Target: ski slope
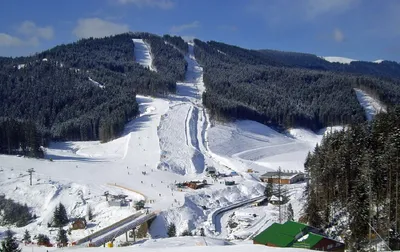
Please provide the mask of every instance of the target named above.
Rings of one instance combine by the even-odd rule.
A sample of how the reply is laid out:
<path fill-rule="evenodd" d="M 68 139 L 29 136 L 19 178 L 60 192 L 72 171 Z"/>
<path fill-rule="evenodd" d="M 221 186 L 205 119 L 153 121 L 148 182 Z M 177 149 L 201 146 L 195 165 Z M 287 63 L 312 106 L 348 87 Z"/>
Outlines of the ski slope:
<path fill-rule="evenodd" d="M 153 66 L 152 57 L 151 53 L 150 46 L 143 41 L 143 39 L 132 39 L 134 44 L 134 51 L 135 61 L 144 67 L 149 69 L 152 71 L 156 71 L 155 67 Z"/>
<path fill-rule="evenodd" d="M 282 170 L 304 171 L 304 162 L 308 152 L 313 150 L 316 144 L 321 141 L 326 129 L 318 133 L 313 132 L 305 129 L 290 129 L 286 134 L 280 133 L 265 125 L 253 121 L 245 120 L 239 120 L 233 123 L 218 123 L 208 131 L 208 142 L 210 150 L 217 159 L 222 163 L 238 172 L 246 172 L 249 168 L 258 173 L 262 173 L 272 170 L 277 170 L 279 166 Z"/>
<path fill-rule="evenodd" d="M 105 88 L 105 85 L 103 85 L 98 82 L 94 80 L 89 77 L 90 78 L 88 78 L 91 83 L 100 88 L 103 89 Z"/>
<path fill-rule="evenodd" d="M 327 57 L 322 57 L 320 58 L 324 59 L 329 62 L 334 63 L 349 64 L 354 61 L 359 61 L 357 60 L 343 57 L 329 56 L 325 56 Z"/>
<path fill-rule="evenodd" d="M 377 114 L 381 112 L 386 112 L 386 106 L 384 105 L 378 100 L 372 97 L 365 92 L 360 89 L 354 89 L 356 93 L 357 98 L 361 106 L 364 108 L 366 117 L 368 121 L 371 121 L 374 117 Z"/>
<path fill-rule="evenodd" d="M 205 89 L 203 81 L 203 70 L 198 64 L 194 57 L 193 44 L 189 44 L 189 51 L 185 58 L 188 64 L 184 82 L 178 82 L 176 95 L 170 95 L 169 110 L 162 118 L 162 122 L 159 129 L 160 147 L 162 151 L 161 162 L 161 166 L 170 171 L 183 175 L 202 174 L 207 163 L 205 155 L 207 155 L 207 150 L 205 142 L 205 132 L 208 126 L 208 120 L 204 108 L 202 107 L 201 96 Z"/>
<path fill-rule="evenodd" d="M 323 132 L 317 134 L 304 129 L 292 129 L 285 134 L 279 133 L 264 125 L 251 121 L 238 121 L 226 124 L 216 123 L 212 126 L 201 100 L 204 91 L 203 70 L 196 61 L 193 51 L 194 44 L 189 42 L 189 50 L 185 58 L 188 64 L 185 80 L 177 83 L 177 93 L 162 99 L 140 96 L 136 97 L 140 107 L 140 116 L 128 123 L 120 137 L 107 143 L 97 141 L 81 142 L 59 142 L 50 144 L 43 160 L 12 156 L 0 155 L 0 192 L 31 207 L 38 218 L 26 227 L 12 228 L 19 240 L 26 228 L 33 235 L 40 233 L 47 234 L 54 243 L 57 232 L 46 227 L 47 223 L 51 221 L 54 209 L 61 201 L 66 207 L 68 215 L 72 218 L 85 217 L 88 206 L 94 209 L 94 220 L 90 222 L 86 230 L 76 230 L 68 237 L 71 241 L 79 239 L 136 213 L 133 207 L 134 201 L 145 200 L 150 211 L 160 211 L 159 215 L 153 222 L 150 228 L 150 235 L 154 238 L 165 238 L 168 224 L 175 223 L 178 235 L 187 230 L 198 235 L 201 228 L 207 229 L 213 225 L 210 216 L 218 209 L 262 195 L 265 186 L 257 179 L 263 172 L 281 167 L 285 170 L 302 170 L 305 157 L 322 138 Z M 218 238 L 249 237 L 258 231 L 276 221 L 277 209 L 272 207 L 266 209 L 266 214 L 253 220 L 254 229 L 243 226 L 231 232 L 227 227 L 228 218 L 225 213 L 221 217 L 221 231 Z M 135 58 L 137 62 L 152 69 L 150 48 L 141 40 L 132 40 L 135 44 Z M 132 201 L 128 207 L 110 207 L 103 196 L 106 191 L 113 195 L 126 194 Z M 186 188 L 178 190 L 175 186 L 176 182 L 184 182 L 189 180 L 206 180 L 207 184 L 205 188 L 197 190 Z M 300 213 L 302 204 L 298 192 L 303 185 L 293 189 L 291 199 L 297 217 Z M 212 166 L 221 174 L 229 174 L 236 170 L 239 175 L 223 177 L 214 180 L 207 176 L 205 169 Z M 27 172 L 28 168 L 34 168 L 33 185 L 29 186 Z M 234 210 L 259 213 L 262 208 L 249 210 L 245 207 Z M 225 186 L 224 181 L 235 181 L 235 186 Z M 151 240 L 165 245 L 164 240 Z M 255 173 L 247 173 L 248 168 L 254 169 Z M 125 238 L 118 237 L 116 244 Z M 0 227 L 0 232 L 4 231 L 7 227 Z"/>

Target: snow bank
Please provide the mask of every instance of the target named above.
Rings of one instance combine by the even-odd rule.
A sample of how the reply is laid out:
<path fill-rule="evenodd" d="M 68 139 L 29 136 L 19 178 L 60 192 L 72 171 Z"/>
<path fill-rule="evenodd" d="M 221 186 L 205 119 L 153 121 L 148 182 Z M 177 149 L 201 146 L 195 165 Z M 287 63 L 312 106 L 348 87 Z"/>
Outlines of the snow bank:
<path fill-rule="evenodd" d="M 219 241 L 201 237 L 178 237 L 174 238 L 151 240 L 148 241 L 141 246 L 137 245 L 126 247 L 116 247 L 112 249 L 121 252 L 139 251 L 140 252 L 241 252 L 245 251 L 260 252 L 294 252 L 300 250 L 296 248 L 277 248 L 260 245 L 254 245 L 249 243 L 245 243 L 236 245 L 222 245 Z M 101 251 L 110 251 L 110 248 L 97 247 L 99 248 L 72 248 L 76 251 L 80 252 Z M 41 252 L 56 250 L 56 248 L 34 247 L 34 251 Z M 313 251 L 314 250 L 301 249 L 302 252 Z M 22 247 L 28 251 L 32 247 Z"/>

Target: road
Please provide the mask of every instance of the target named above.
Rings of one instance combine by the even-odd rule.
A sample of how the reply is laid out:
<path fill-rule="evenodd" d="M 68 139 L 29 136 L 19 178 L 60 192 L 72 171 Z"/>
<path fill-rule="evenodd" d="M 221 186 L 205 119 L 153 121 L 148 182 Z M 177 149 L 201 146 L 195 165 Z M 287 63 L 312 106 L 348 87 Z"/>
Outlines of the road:
<path fill-rule="evenodd" d="M 102 245 L 131 230 L 134 228 L 139 226 L 147 221 L 152 219 L 157 216 L 158 212 L 152 212 L 147 214 L 146 215 L 144 211 L 140 211 L 122 220 L 115 223 L 96 232 L 73 243 L 74 245 L 87 246 L 97 247 Z"/>

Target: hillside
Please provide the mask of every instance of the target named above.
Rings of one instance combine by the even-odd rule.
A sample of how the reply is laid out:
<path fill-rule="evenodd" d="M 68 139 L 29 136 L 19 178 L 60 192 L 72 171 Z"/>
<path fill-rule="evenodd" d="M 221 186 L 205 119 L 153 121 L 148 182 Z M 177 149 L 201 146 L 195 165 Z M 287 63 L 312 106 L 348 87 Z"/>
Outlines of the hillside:
<path fill-rule="evenodd" d="M 33 235 L 44 234 L 49 236 L 51 243 L 55 243 L 58 233 L 46 225 L 52 221 L 55 207 L 60 203 L 64 204 L 70 221 L 85 216 L 89 206 L 93 211 L 94 217 L 85 229 L 72 231 L 68 236 L 70 243 L 137 213 L 135 202 L 145 200 L 146 210 L 157 215 L 150 227 L 147 242 L 140 240 L 133 248 L 155 250 L 164 249 L 158 247 L 182 245 L 178 250 L 203 250 L 200 245 L 225 245 L 236 243 L 232 248 L 224 246 L 220 250 L 234 250 L 251 249 L 265 251 L 282 251 L 278 249 L 247 244 L 249 240 L 262 230 L 279 220 L 278 214 L 288 218 L 291 204 L 295 220 L 304 219 L 304 204 L 309 203 L 304 192 L 308 188 L 305 182 L 284 186 L 286 201 L 281 209 L 274 205 L 254 206 L 253 202 L 263 197 L 266 187 L 258 177 L 267 171 L 282 170 L 311 171 L 310 164 L 303 165 L 317 144 L 327 145 L 323 138 L 351 123 L 363 123 L 382 111 L 391 112 L 399 97 L 398 84 L 396 80 L 288 66 L 263 56 L 260 52 L 230 46 L 199 41 L 185 43 L 180 37 L 160 36 L 142 33 L 127 33 L 102 39 L 85 39 L 69 45 L 63 45 L 31 57 L 2 59 L 1 64 L 13 74 L 2 73 L 7 88 L 2 90 L 5 101 L 0 129 L 1 151 L 8 154 L 43 155 L 44 159 L 33 159 L 20 156 L 0 155 L 0 187 L 6 198 L 17 202 L 32 215 L 26 224 L 0 218 L 2 234 L 10 225 L 19 241 L 26 229 Z M 125 195 L 130 200 L 127 206 L 114 206 L 106 201 L 105 195 Z M 188 239 L 183 237 L 168 239 L 167 228 L 172 224 L 176 225 L 176 236 L 205 234 L 207 238 L 195 237 Z M 31 187 L 27 171 L 31 168 L 35 169 Z M 194 189 L 185 186 L 189 182 L 201 184 L 200 188 Z M 123 235 L 115 239 L 115 245 L 121 245 L 125 239 Z M 349 238 L 349 234 L 340 234 L 335 237 L 342 241 Z M 214 179 L 207 171 L 212 167 L 218 172 Z M 321 182 L 322 191 L 328 195 L 332 193 Z M 324 162 L 313 162 L 313 169 L 317 169 Z M 49 144 L 41 148 L 43 141 L 49 139 Z M 325 202 L 317 207 L 325 207 L 332 202 Z M 351 228 L 352 233 L 360 232 L 357 228 Z M 322 209 L 316 215 L 326 213 Z M 325 219 L 324 226 L 331 220 Z M 6 212 L 13 217 L 13 211 Z"/>
<path fill-rule="evenodd" d="M 71 44 L 58 46 L 33 56 L 14 58 L 1 58 L 0 81 L 2 85 L 0 97 L 3 101 L 0 105 L 0 117 L 33 122 L 37 127 L 39 143 L 43 145 L 49 140 L 94 140 L 109 141 L 122 132 L 124 124 L 138 115 L 138 107 L 134 98 L 135 94 L 162 96 L 176 91 L 176 81 L 183 81 L 188 66 L 183 55 L 188 52 L 188 46 L 181 38 L 167 35 L 162 37 L 147 33 L 126 33 L 100 39 L 84 39 Z M 268 50 L 256 51 L 241 48 L 217 42 L 203 42 L 196 39 L 194 52 L 205 71 L 204 79 L 206 89 L 202 102 L 208 108 L 213 119 L 251 119 L 276 128 L 304 127 L 316 130 L 329 126 L 365 121 L 364 113 L 356 98 L 356 94 L 353 88 L 359 88 L 374 96 L 388 106 L 399 103 L 400 86 L 398 80 L 377 78 L 378 76 L 396 77 L 398 63 L 384 61 L 379 63 L 355 62 L 348 64 L 331 63 L 315 55 Z M 143 62 L 137 61 L 135 57 L 142 57 L 143 50 L 150 50 Z M 361 70 L 363 65 L 368 65 L 369 72 Z M 7 153 L 16 153 L 4 145 L 2 149 L 9 149 Z M 388 68 L 391 72 L 385 72 Z"/>
<path fill-rule="evenodd" d="M 165 44 L 162 37 L 144 33 L 128 33 L 100 39 L 86 39 L 67 45 L 61 45 L 33 56 L 16 58 L 5 58 L 1 59 L 0 82 L 2 86 L 0 90 L 0 97 L 2 101 L 0 105 L 0 117 L 31 121 L 36 124 L 41 137 L 38 137 L 41 145 L 50 139 L 65 140 L 96 140 L 107 141 L 119 135 L 127 122 L 138 115 L 138 106 L 135 98 L 136 94 L 157 95 L 163 95 L 175 91 L 176 81 L 184 78 L 186 63 L 181 53 L 172 46 Z M 150 71 L 142 66 L 135 63 L 135 52 L 141 49 L 131 41 L 134 37 L 146 41 L 152 48 L 151 55 L 157 72 Z M 169 41 L 174 39 L 168 36 Z"/>
<path fill-rule="evenodd" d="M 205 42 L 195 40 L 195 54 L 204 69 L 204 82 L 207 90 L 203 96 L 203 103 L 209 110 L 212 118 L 228 120 L 233 118 L 254 120 L 271 126 L 287 128 L 292 127 L 304 127 L 316 130 L 329 126 L 357 123 L 365 120 L 364 112 L 358 102 L 354 88 L 360 88 L 374 96 L 388 106 L 400 103 L 400 87 L 398 79 L 381 78 L 378 70 L 384 62 L 379 64 L 369 63 L 375 72 L 370 72 L 371 76 L 361 71 L 352 71 L 344 69 L 347 65 L 330 63 L 316 56 L 306 54 L 271 51 L 260 51 L 249 50 L 213 41 Z M 338 64 L 342 69 L 324 66 L 334 66 Z M 350 66 L 354 63 L 365 64 L 353 61 Z"/>
<path fill-rule="evenodd" d="M 132 206 L 135 201 L 145 199 L 149 211 L 159 213 L 149 229 L 149 236 L 158 240 L 151 240 L 142 247 L 151 246 L 157 241 L 161 244 L 176 243 L 194 246 L 181 238 L 164 240 L 167 236 L 166 228 L 171 223 L 175 224 L 178 237 L 187 231 L 194 235 L 199 235 L 202 229 L 209 238 L 201 238 L 195 244 L 199 244 L 206 239 L 207 245 L 225 243 L 222 239 L 248 239 L 277 220 L 278 208 L 272 205 L 255 207 L 248 203 L 215 216 L 215 211 L 220 211 L 240 202 L 249 202 L 263 194 L 264 186 L 257 178 L 262 171 L 275 168 L 264 164 L 260 166 L 259 173 L 250 174 L 234 162 L 236 157 L 223 155 L 210 140 L 214 138 L 213 129 L 218 129 L 218 134 L 225 136 L 230 134 L 230 129 L 216 125 L 212 126 L 209 115 L 202 105 L 201 94 L 204 90 L 203 72 L 194 55 L 194 45 L 190 43 L 184 58 L 187 64 L 185 80 L 176 82 L 176 93 L 163 97 L 136 96 L 140 112 L 137 117 L 126 124 L 120 137 L 106 143 L 95 141 L 66 141 L 52 142 L 44 150 L 45 159 L 32 159 L 18 156 L 0 155 L 0 187 L 7 198 L 28 206 L 31 213 L 36 215 L 35 219 L 21 227 L 10 224 L 18 240 L 22 238 L 23 232 L 27 230 L 33 235 L 46 234 L 54 244 L 57 233 L 46 225 L 52 220 L 55 207 L 60 203 L 64 204 L 70 221 L 85 216 L 89 206 L 93 209 L 94 219 L 89 222 L 87 229 L 72 231 L 68 238 L 71 242 L 114 223 L 137 212 Z M 285 142 L 288 137 L 255 122 L 246 122 L 239 128 L 243 135 L 250 136 L 246 144 L 240 138 L 228 143 L 237 150 L 261 147 L 257 153 L 262 155 L 262 150 L 266 151 L 271 144 Z M 301 196 L 305 183 L 288 186 L 288 200 L 294 205 L 296 219 L 300 216 L 302 203 Z M 104 197 L 105 192 L 114 195 L 125 194 L 132 202 L 126 207 L 109 206 Z M 191 181 L 207 181 L 207 185 L 202 189 L 178 188 L 176 184 Z M 240 225 L 233 230 L 229 226 L 234 212 L 238 214 L 242 212 L 253 213 L 242 219 L 234 218 Z M 147 62 L 145 66 L 150 66 L 152 61 L 144 61 L 151 50 L 151 46 L 146 46 L 145 52 L 134 54 L 142 62 Z M 215 180 L 208 176 L 206 170 L 210 167 L 214 167 L 220 175 Z M 252 143 L 250 137 L 256 137 L 257 131 L 260 135 L 269 132 L 260 142 Z M 29 185 L 29 177 L 26 172 L 30 167 L 35 169 L 32 186 Z M 311 151 L 313 144 L 302 144 L 299 138 L 299 145 Z M 115 245 L 121 244 L 126 237 L 116 238 Z M 281 159 L 281 164 L 285 162 L 284 157 L 278 155 L 275 160 Z M 294 162 L 302 163 L 303 156 L 295 155 L 299 160 Z M 236 175 L 226 177 L 221 174 L 230 174 L 236 170 Z M 226 181 L 234 181 L 235 185 L 225 185 Z M 0 231 L 4 233 L 6 226 L 1 226 Z M 262 251 L 272 249 L 259 246 Z M 297 136 L 293 136 L 293 141 L 297 143 Z M 234 249 L 241 250 L 241 244 Z M 251 155 L 241 157 L 251 159 Z M 214 242 L 213 237 L 219 239 Z"/>

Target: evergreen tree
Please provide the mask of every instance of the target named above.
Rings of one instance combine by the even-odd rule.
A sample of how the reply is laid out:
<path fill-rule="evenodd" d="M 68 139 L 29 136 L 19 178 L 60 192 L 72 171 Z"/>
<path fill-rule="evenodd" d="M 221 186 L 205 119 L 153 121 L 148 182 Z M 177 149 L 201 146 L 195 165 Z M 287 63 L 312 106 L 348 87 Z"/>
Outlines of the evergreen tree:
<path fill-rule="evenodd" d="M 49 237 L 43 234 L 39 234 L 37 237 L 37 241 L 38 245 L 47 245 L 51 242 L 50 241 Z"/>
<path fill-rule="evenodd" d="M 307 201 L 305 208 L 305 212 L 307 219 L 307 221 L 309 225 L 317 228 L 321 227 L 323 222 L 319 212 L 319 210 L 315 193 L 311 190 L 309 195 Z"/>
<path fill-rule="evenodd" d="M 292 206 L 292 204 L 290 203 L 288 204 L 287 213 L 287 220 L 289 221 L 293 221 L 294 219 L 294 212 Z"/>
<path fill-rule="evenodd" d="M 176 235 L 176 227 L 174 223 L 173 223 L 169 224 L 169 225 L 167 229 L 167 233 L 168 237 L 175 237 Z"/>
<path fill-rule="evenodd" d="M 135 202 L 135 209 L 138 211 L 144 208 L 145 204 L 145 201 L 144 200 L 140 200 L 140 201 Z"/>
<path fill-rule="evenodd" d="M 64 229 L 60 227 L 57 235 L 57 239 L 56 239 L 58 243 L 59 243 L 63 246 L 66 246 L 68 242 L 67 233 L 65 229 L 64 231 Z"/>
<path fill-rule="evenodd" d="M 5 238 L 1 243 L 1 245 L 0 252 L 20 252 L 22 249 L 19 248 L 19 245 L 16 239 L 13 235 L 12 231 L 9 228 L 6 232 L 6 236 Z"/>
<path fill-rule="evenodd" d="M 25 230 L 23 239 L 25 243 L 31 243 L 31 236 L 28 230 Z"/>
<path fill-rule="evenodd" d="M 182 236 L 192 236 L 192 233 L 187 229 L 183 231 L 181 235 Z"/>
<path fill-rule="evenodd" d="M 93 211 L 91 206 L 89 205 L 88 204 L 87 211 L 87 220 L 89 221 L 93 219 Z"/>
<path fill-rule="evenodd" d="M 65 226 L 69 222 L 65 207 L 61 202 L 58 206 L 56 206 L 54 213 L 53 222 L 53 226 L 60 227 Z"/>
<path fill-rule="evenodd" d="M 272 196 L 273 192 L 273 184 L 269 181 L 268 181 L 265 188 L 264 192 L 264 196 L 268 197 L 269 199 Z"/>

